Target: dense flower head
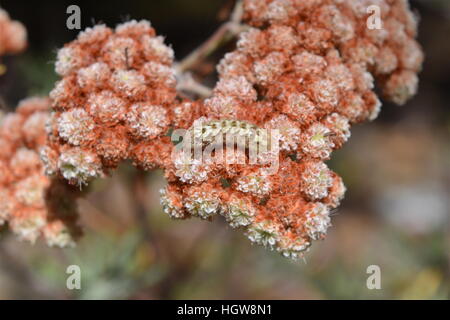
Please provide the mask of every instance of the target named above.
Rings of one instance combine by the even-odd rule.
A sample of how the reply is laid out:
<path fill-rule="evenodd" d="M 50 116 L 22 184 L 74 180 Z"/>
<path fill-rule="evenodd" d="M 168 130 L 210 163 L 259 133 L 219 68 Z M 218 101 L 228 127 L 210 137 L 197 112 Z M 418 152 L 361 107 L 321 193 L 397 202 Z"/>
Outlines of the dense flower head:
<path fill-rule="evenodd" d="M 234 155 L 225 155 L 221 159 L 197 158 L 187 151 L 177 152 L 170 167 L 165 171 L 169 181 L 162 201 L 165 211 L 173 218 L 187 218 L 197 216 L 210 219 L 215 215 L 222 215 L 232 228 L 242 228 L 250 241 L 276 251 L 287 257 L 298 259 L 314 240 L 323 239 L 331 223 L 330 214 L 339 204 L 345 192 L 345 187 L 340 177 L 328 168 L 324 162 L 349 139 L 351 124 L 376 119 L 382 104 L 374 91 L 376 81 L 389 101 L 402 105 L 417 92 L 418 75 L 424 55 L 416 41 L 417 18 L 413 15 L 406 0 L 393 1 L 389 0 L 365 1 L 343 0 L 244 0 L 244 20 L 250 27 L 239 36 L 235 50 L 226 54 L 218 66 L 219 79 L 212 96 L 202 102 L 202 112 L 189 131 L 203 153 L 226 154 L 233 149 Z M 265 154 L 272 162 L 250 162 L 251 141 L 262 132 L 266 132 L 265 137 L 276 137 L 277 150 Z M 379 5 L 383 24 L 381 29 L 370 29 L 367 24 L 368 14 L 367 7 L 372 4 Z M 222 136 L 230 136 L 245 142 L 231 147 L 216 139 Z M 225 164 L 223 159 L 236 159 L 239 155 L 244 161 Z M 276 171 L 272 166 L 276 160 Z"/>
<path fill-rule="evenodd" d="M 45 175 L 43 165 L 40 159 L 39 153 L 46 141 L 45 125 L 49 117 L 50 101 L 46 98 L 29 98 L 19 103 L 16 112 L 5 115 L 0 122 L 0 146 L 2 150 L 0 158 L 0 224 L 8 223 L 9 227 L 20 239 L 29 241 L 33 243 L 40 237 L 44 238 L 48 245 L 53 246 L 65 247 L 74 245 L 75 238 L 79 235 L 80 231 L 76 223 L 77 217 L 77 210 L 75 200 L 77 193 L 60 180 L 50 178 Z"/>
<path fill-rule="evenodd" d="M 7 12 L 0 8 L 0 56 L 6 54 L 12 53 L 16 53 L 20 52 L 24 50 L 27 44 L 27 33 L 25 28 L 22 23 L 17 21 L 11 20 Z"/>
<path fill-rule="evenodd" d="M 172 67 L 173 53 L 172 49 L 164 44 L 163 38 L 156 35 L 149 22 L 133 20 L 119 25 L 113 30 L 103 25 L 98 25 L 81 32 L 76 40 L 69 43 L 59 50 L 55 67 L 56 72 L 62 77 L 50 94 L 52 101 L 52 115 L 48 127 L 50 138 L 47 148 L 43 150 L 42 155 L 48 174 L 58 174 L 74 184 L 82 185 L 87 183 L 94 178 L 103 176 L 125 159 L 132 159 L 139 167 L 152 168 L 162 163 L 157 150 L 163 149 L 168 140 L 165 136 L 171 126 L 176 95 L 176 85 L 175 74 Z M 148 150 L 147 154 L 143 156 L 143 150 Z"/>
<path fill-rule="evenodd" d="M 185 99 L 176 92 L 177 78 L 172 65 L 174 54 L 147 21 L 128 21 L 113 30 L 101 24 L 87 29 L 58 52 L 55 71 L 62 77 L 50 94 L 52 111 L 46 127 L 49 138 L 40 153 L 46 174 L 59 176 L 79 186 L 106 174 L 123 160 L 131 159 L 133 164 L 145 170 L 163 168 L 169 185 L 161 191 L 161 205 L 171 218 L 182 219 L 197 217 L 208 221 L 219 215 L 233 228 L 242 229 L 250 241 L 293 259 L 301 258 L 313 241 L 323 239 L 331 225 L 331 212 L 338 207 L 346 190 L 341 178 L 326 165 L 325 161 L 350 138 L 350 125 L 377 118 L 382 104 L 374 91 L 376 83 L 387 99 L 401 106 L 416 93 L 423 54 L 416 40 L 417 19 L 412 13 L 406 0 L 375 0 L 244 0 L 244 22 L 249 25 L 238 37 L 235 50 L 226 54 L 217 67 L 219 78 L 209 98 L 194 100 Z M 22 147 L 16 147 L 7 141 L 26 141 L 26 146 L 38 138 L 40 145 L 46 141 L 29 131 L 24 139 L 22 133 L 11 129 L 22 125 L 20 118 L 7 116 L 3 123 L 4 142 L 0 138 L 0 146 L 14 154 L 8 163 L 0 163 L 1 183 L 7 183 L 14 175 L 26 173 L 13 191 L 0 193 L 0 197 L 18 199 L 27 205 L 42 205 L 42 191 L 46 180 L 32 174 L 41 165 L 38 158 Z M 372 29 L 367 26 L 367 6 L 377 4 L 381 8 L 382 29 Z M 28 214 L 30 221 L 23 233 L 28 235 L 45 224 L 41 209 Z M 46 116 L 42 113 L 32 113 L 23 129 L 33 131 Z M 171 129 L 185 129 L 180 141 L 171 141 Z M 1 212 L 13 212 L 13 201 L 1 201 Z M 61 225 L 45 229 L 44 235 L 61 230 Z M 3 220 L 8 220 L 9 214 L 3 214 Z"/>

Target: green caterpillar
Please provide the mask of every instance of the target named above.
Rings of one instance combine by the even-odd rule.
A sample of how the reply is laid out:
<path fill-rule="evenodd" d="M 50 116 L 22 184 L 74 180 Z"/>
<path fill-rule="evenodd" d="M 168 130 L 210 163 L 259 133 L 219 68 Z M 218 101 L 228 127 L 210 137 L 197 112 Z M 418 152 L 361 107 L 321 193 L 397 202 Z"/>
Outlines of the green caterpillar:
<path fill-rule="evenodd" d="M 271 139 L 272 137 L 270 131 L 252 124 L 245 121 L 233 120 L 213 120 L 204 122 L 199 125 L 194 125 L 190 130 L 193 143 L 202 143 L 203 146 L 212 144 L 222 144 L 225 142 L 228 147 L 231 141 L 232 144 L 244 149 L 252 149 L 256 148 L 260 151 L 267 151 L 271 150 Z"/>

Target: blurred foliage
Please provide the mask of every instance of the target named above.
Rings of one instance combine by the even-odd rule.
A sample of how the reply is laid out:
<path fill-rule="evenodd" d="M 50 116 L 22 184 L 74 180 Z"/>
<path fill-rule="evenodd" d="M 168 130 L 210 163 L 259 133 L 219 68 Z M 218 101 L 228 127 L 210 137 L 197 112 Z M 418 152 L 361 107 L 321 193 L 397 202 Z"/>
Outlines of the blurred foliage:
<path fill-rule="evenodd" d="M 37 55 L 30 53 L 25 53 L 23 57 L 21 57 L 20 72 L 23 73 L 28 89 L 28 95 L 34 95 L 43 96 L 47 95 L 53 87 L 58 78 L 54 71 L 55 53 L 51 51 L 44 55 Z"/>

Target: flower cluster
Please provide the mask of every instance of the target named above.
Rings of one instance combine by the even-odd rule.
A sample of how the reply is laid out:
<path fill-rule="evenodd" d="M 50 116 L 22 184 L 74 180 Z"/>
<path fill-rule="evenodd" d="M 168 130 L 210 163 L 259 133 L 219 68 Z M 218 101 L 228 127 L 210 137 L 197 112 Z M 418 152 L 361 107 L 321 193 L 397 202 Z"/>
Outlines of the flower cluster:
<path fill-rule="evenodd" d="M 77 225 L 77 210 L 75 200 L 77 193 L 60 180 L 51 179 L 44 174 L 44 169 L 39 154 L 39 150 L 45 143 L 47 139 L 45 128 L 49 115 L 50 104 L 48 98 L 29 98 L 20 103 L 15 113 L 6 114 L 0 121 L 0 147 L 2 151 L 0 155 L 0 225 L 7 223 L 12 231 L 21 239 L 34 243 L 38 237 L 43 236 L 50 246 L 66 247 L 74 245 L 74 239 L 81 233 Z"/>
<path fill-rule="evenodd" d="M 218 65 L 219 79 L 210 98 L 194 101 L 179 98 L 172 52 L 147 21 L 131 21 L 117 26 L 115 31 L 101 24 L 80 33 L 77 39 L 58 51 L 56 72 L 62 77 L 50 94 L 52 112 L 46 127 L 48 139 L 43 132 L 31 132 L 48 117 L 43 108 L 38 111 L 27 103 L 4 121 L 0 143 L 11 150 L 0 164 L 0 183 L 5 186 L 0 217 L 25 238 L 33 240 L 42 232 L 49 240 L 48 231 L 66 230 L 66 219 L 49 229 L 49 203 L 72 197 L 50 197 L 53 183 L 62 188 L 60 183 L 45 177 L 36 152 L 39 148 L 46 175 L 63 178 L 79 186 L 106 174 L 123 160 L 131 159 L 136 166 L 148 170 L 159 167 L 164 169 L 169 185 L 161 191 L 161 202 L 166 213 L 177 219 L 196 217 L 207 220 L 221 214 L 232 228 L 242 228 L 250 240 L 294 259 L 302 257 L 313 241 L 323 239 L 331 223 L 330 214 L 339 204 L 345 192 L 343 180 L 326 166 L 325 161 L 349 139 L 351 124 L 376 119 L 382 105 L 374 91 L 375 80 L 386 98 L 398 104 L 403 104 L 416 93 L 423 54 L 416 41 L 417 19 L 411 12 L 406 0 L 377 0 L 383 24 L 381 29 L 370 29 L 367 25 L 369 0 L 244 0 L 244 21 L 250 27 L 239 36 L 235 50 L 227 54 Z M 170 129 L 187 129 L 180 143 L 174 145 L 169 136 Z M 73 220 L 72 204 L 69 200 L 64 207 Z M 49 243 L 60 244 L 71 239 L 61 236 Z M 196 158 L 198 149 L 206 157 Z"/>
<path fill-rule="evenodd" d="M 17 53 L 21 51 L 26 47 L 27 43 L 27 35 L 25 27 L 19 22 L 11 20 L 7 12 L 0 8 L 0 56 L 5 54 L 12 53 Z"/>
<path fill-rule="evenodd" d="M 176 95 L 176 83 L 175 74 L 171 66 L 174 54 L 171 48 L 165 45 L 162 37 L 156 35 L 149 22 L 133 20 L 117 26 L 114 31 L 101 24 L 81 32 L 76 40 L 64 46 L 57 54 L 56 71 L 62 77 L 50 94 L 52 102 L 52 114 L 48 129 L 50 137 L 47 147 L 43 151 L 43 158 L 47 174 L 51 175 L 58 174 L 74 184 L 82 185 L 97 177 L 101 177 L 123 160 L 132 159 L 136 165 L 148 169 L 162 165 L 170 153 L 170 139 L 167 135 L 170 126 Z"/>
<path fill-rule="evenodd" d="M 246 139 L 257 136 L 263 129 L 276 131 L 279 143 L 277 159 L 279 166 L 275 173 L 271 172 L 267 163 L 248 163 L 249 144 L 237 145 L 235 155 L 247 160 L 224 165 L 224 161 L 202 162 L 188 154 L 180 152 L 166 172 L 170 184 L 162 193 L 162 203 L 166 212 L 174 218 L 198 217 L 208 219 L 217 214 L 223 215 L 233 229 L 241 227 L 252 242 L 278 251 L 288 257 L 299 258 L 314 240 L 322 239 L 330 225 L 330 212 L 339 205 L 345 191 L 342 179 L 324 164 L 333 151 L 341 147 L 350 138 L 350 124 L 376 119 L 382 105 L 373 89 L 376 79 L 386 98 L 398 104 L 403 104 L 417 92 L 418 76 L 424 56 L 416 40 L 417 18 L 413 15 L 406 0 L 379 0 L 375 2 L 381 9 L 382 29 L 370 30 L 367 25 L 369 1 L 339 0 L 244 0 L 244 19 L 251 27 L 240 35 L 236 49 L 225 56 L 218 66 L 219 80 L 215 87 L 213 96 L 202 102 L 202 118 L 193 124 L 191 131 L 203 142 L 203 150 L 211 146 L 212 137 L 229 134 Z"/>

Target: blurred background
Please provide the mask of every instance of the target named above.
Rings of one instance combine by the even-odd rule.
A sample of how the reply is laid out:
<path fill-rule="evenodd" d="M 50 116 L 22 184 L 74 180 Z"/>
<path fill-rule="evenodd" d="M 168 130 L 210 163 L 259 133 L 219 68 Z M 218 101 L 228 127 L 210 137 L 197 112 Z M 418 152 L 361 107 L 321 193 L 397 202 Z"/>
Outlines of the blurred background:
<path fill-rule="evenodd" d="M 446 0 L 410 1 L 421 17 L 419 40 L 427 55 L 422 75 L 419 94 L 403 108 L 385 103 L 379 118 L 374 122 L 353 127 L 352 137 L 342 150 L 335 152 L 329 166 L 342 176 L 348 189 L 345 200 L 333 217 L 333 224 L 325 241 L 315 243 L 303 261 L 293 262 L 265 249 L 253 246 L 242 233 L 232 230 L 220 218 L 210 223 L 195 219 L 188 221 L 173 221 L 160 209 L 158 190 L 165 184 L 161 171 L 146 175 L 148 193 L 147 200 L 139 205 L 135 197 L 132 183 L 137 172 L 125 163 L 112 177 L 95 183 L 89 196 L 79 202 L 85 234 L 76 248 L 64 250 L 48 248 L 40 242 L 34 246 L 19 242 L 5 230 L 0 230 L 0 299 L 350 299 L 450 299 L 450 79 L 450 2 Z M 9 71 L 0 78 L 0 95 L 6 108 L 13 109 L 19 100 L 30 95 L 47 95 L 57 78 L 53 70 L 56 49 L 75 38 L 78 32 L 66 29 L 66 7 L 76 3 L 82 10 L 82 29 L 102 21 L 110 26 L 131 19 L 150 19 L 159 34 L 165 35 L 180 59 L 207 38 L 226 19 L 233 2 L 225 0 L 177 0 L 155 1 L 142 0 L 124 1 L 115 0 L 87 1 L 31 1 L 1 0 L 0 5 L 28 28 L 30 44 L 28 49 L 23 55 L 1 58 Z M 82 273 L 82 289 L 70 291 L 66 287 L 66 268 L 73 264 L 79 265 Z M 367 268 L 370 264 L 381 267 L 381 290 L 367 290 Z M 197 72 L 209 74 L 224 52 L 219 52 Z M 204 81 L 214 83 L 213 74 Z"/>

